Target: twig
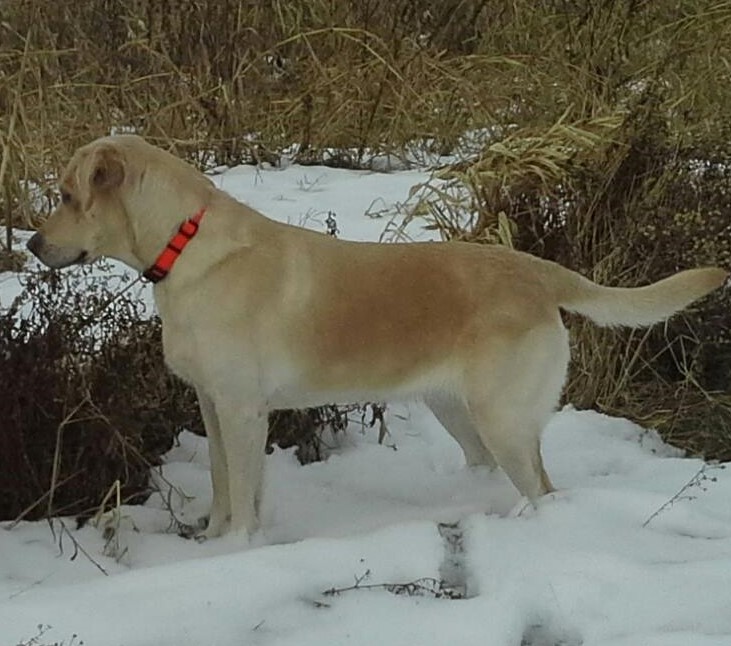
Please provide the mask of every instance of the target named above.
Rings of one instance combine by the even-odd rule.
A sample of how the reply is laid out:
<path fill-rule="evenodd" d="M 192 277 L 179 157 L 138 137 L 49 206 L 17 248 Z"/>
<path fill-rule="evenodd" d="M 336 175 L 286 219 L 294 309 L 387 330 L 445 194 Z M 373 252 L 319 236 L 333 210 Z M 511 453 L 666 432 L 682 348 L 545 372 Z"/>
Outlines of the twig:
<path fill-rule="evenodd" d="M 70 558 L 71 561 L 75 560 L 80 552 L 103 574 L 108 577 L 108 571 L 95 560 L 91 556 L 78 541 L 68 528 L 62 519 L 53 519 L 49 518 L 48 523 L 55 541 L 58 540 L 59 554 L 63 555 L 63 539 L 64 533 L 71 540 L 74 547 L 74 552 Z M 61 529 L 61 533 L 57 536 L 54 526 L 54 522 L 58 523 Z"/>
<path fill-rule="evenodd" d="M 46 492 L 20 512 L 4 529 L 13 530 L 32 510 L 43 502 L 51 493 L 53 489 L 49 488 Z M 58 489 L 71 480 L 79 475 L 82 471 L 76 471 L 55 484 L 55 489 Z"/>
<path fill-rule="evenodd" d="M 382 589 L 396 595 L 417 596 L 431 596 L 438 599 L 464 599 L 464 592 L 457 589 L 440 580 L 430 577 L 424 577 L 408 582 L 367 584 L 362 583 L 369 578 L 371 573 L 368 569 L 363 575 L 355 577 L 355 584 L 340 588 L 331 588 L 323 592 L 324 596 L 333 597 L 349 591 Z"/>
<path fill-rule="evenodd" d="M 97 307 L 89 314 L 85 316 L 79 316 L 80 323 L 75 330 L 77 333 L 99 319 L 99 315 L 124 294 L 137 284 L 142 281 L 142 276 L 138 276 L 133 280 L 117 291 L 112 294 L 109 298 Z"/>
<path fill-rule="evenodd" d="M 180 536 L 190 527 L 194 532 L 195 527 L 179 519 L 174 510 L 172 502 L 173 491 L 183 500 L 192 500 L 191 496 L 186 494 L 180 487 L 174 484 L 164 475 L 160 466 L 157 472 L 158 479 L 168 486 L 167 494 L 163 495 L 163 490 L 157 482 L 150 491 L 157 491 L 160 495 L 171 518 L 167 531 L 173 528 Z M 114 433 L 120 443 L 151 470 L 159 465 L 153 465 L 151 461 L 145 457 L 139 449 L 133 445 L 129 441 L 112 422 L 109 418 L 88 395 L 88 403 L 96 412 L 99 419 L 103 420 Z M 100 520 L 112 489 L 110 489 L 100 504 L 94 520 Z M 117 493 L 117 510 L 121 504 L 119 487 Z M 119 485 L 117 480 L 114 484 Z"/>
<path fill-rule="evenodd" d="M 102 529 L 102 535 L 106 541 L 103 550 L 103 555 L 113 558 L 119 563 L 129 549 L 126 546 L 123 550 L 120 541 L 120 528 L 122 517 L 120 509 L 122 504 L 121 497 L 121 486 L 118 478 L 108 490 L 102 500 L 99 504 L 97 512 L 92 520 L 94 526 Z M 105 512 L 104 507 L 112 496 L 114 496 L 114 506 L 109 512 Z"/>
<path fill-rule="evenodd" d="M 704 492 L 708 489 L 703 483 L 710 482 L 717 482 L 717 476 L 708 476 L 707 472 L 711 470 L 720 470 L 725 469 L 725 465 L 704 463 L 701 467 L 686 484 L 685 484 L 667 501 L 643 522 L 642 528 L 647 527 L 649 523 L 680 500 L 694 500 L 696 496 L 685 494 L 689 489 L 698 488 Z"/>
<path fill-rule="evenodd" d="M 64 418 L 60 423 L 57 428 L 56 440 L 52 465 L 52 471 L 47 506 L 47 515 L 51 516 L 55 492 L 58 485 L 58 476 L 60 469 L 63 434 L 65 427 L 74 420 L 77 413 L 89 400 L 88 396 L 82 399 Z"/>

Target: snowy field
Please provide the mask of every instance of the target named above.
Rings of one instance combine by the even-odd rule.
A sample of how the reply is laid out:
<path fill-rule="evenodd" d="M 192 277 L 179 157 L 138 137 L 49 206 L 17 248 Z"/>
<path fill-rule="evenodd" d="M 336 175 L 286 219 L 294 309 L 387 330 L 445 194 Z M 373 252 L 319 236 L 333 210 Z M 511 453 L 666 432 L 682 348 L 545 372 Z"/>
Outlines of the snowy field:
<path fill-rule="evenodd" d="M 333 441 L 336 447 L 327 461 L 299 467 L 292 451 L 277 451 L 267 459 L 261 530 L 247 546 L 231 536 L 199 544 L 173 534 L 169 505 L 179 520 L 192 520 L 206 511 L 211 498 L 206 439 L 184 432 L 155 477 L 161 489 L 142 507 L 126 507 L 109 523 L 118 530 L 109 540 L 94 526 L 75 531 L 72 518 L 51 527 L 44 521 L 0 529 L 0 645 L 171 646 L 479 645 L 484 646 L 731 646 L 731 471 L 704 465 L 663 444 L 652 431 L 589 411 L 564 410 L 556 414 L 543 435 L 546 467 L 560 492 L 541 501 L 537 510 L 526 506 L 502 473 L 466 469 L 458 447 L 424 407 L 416 403 L 393 403 L 387 413 L 388 439 L 379 446 L 376 431 L 355 424 Z M 340 237 L 361 240 L 391 239 L 408 206 L 410 188 L 428 177 L 418 170 L 385 174 L 292 166 L 282 170 L 230 169 L 214 177 L 221 187 L 272 217 L 324 231 L 328 211 L 336 213 Z M 0 275 L 0 301 L 4 306 L 17 290 L 17 279 Z M 413 222 L 405 233 L 416 240 L 432 237 Z"/>

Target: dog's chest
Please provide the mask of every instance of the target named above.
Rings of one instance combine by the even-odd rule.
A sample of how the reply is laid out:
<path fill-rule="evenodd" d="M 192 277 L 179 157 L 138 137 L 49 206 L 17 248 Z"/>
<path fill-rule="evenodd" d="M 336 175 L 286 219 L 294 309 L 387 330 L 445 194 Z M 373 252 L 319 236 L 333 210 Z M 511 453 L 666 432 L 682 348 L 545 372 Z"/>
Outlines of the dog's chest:
<path fill-rule="evenodd" d="M 200 364 L 197 358 L 198 351 L 193 337 L 187 338 L 183 331 L 177 326 L 163 323 L 163 348 L 165 360 L 172 372 L 185 381 L 192 384 L 200 383 L 200 376 L 197 368 Z"/>
<path fill-rule="evenodd" d="M 161 307 L 158 301 L 162 322 L 162 340 L 165 362 L 172 372 L 185 381 L 194 385 L 202 385 L 202 377 L 201 373 L 202 365 L 200 338 L 198 331 L 199 325 L 188 317 L 175 316 L 181 312 L 170 311 L 173 308 Z"/>
<path fill-rule="evenodd" d="M 165 361 L 170 370 L 179 377 L 190 384 L 201 385 L 201 371 L 200 343 L 198 331 L 202 322 L 196 320 L 195 309 L 191 307 L 189 295 L 184 293 L 170 293 L 169 289 L 156 288 L 155 298 L 162 324 L 162 342 Z"/>

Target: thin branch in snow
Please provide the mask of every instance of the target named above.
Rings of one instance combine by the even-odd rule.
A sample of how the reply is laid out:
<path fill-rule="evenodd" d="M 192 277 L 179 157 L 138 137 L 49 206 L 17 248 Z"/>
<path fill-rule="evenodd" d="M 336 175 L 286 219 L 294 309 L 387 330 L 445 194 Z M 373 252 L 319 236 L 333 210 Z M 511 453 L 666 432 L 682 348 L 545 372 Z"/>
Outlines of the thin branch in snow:
<path fill-rule="evenodd" d="M 60 556 L 64 554 L 64 550 L 63 537 L 66 536 L 71 540 L 74 550 L 70 558 L 71 562 L 77 558 L 79 553 L 83 554 L 103 575 L 108 576 L 108 572 L 87 552 L 68 528 L 62 519 L 58 519 L 48 518 L 48 523 L 55 541 L 57 541 Z M 61 531 L 57 534 L 55 528 L 55 524 L 59 525 Z"/>
<path fill-rule="evenodd" d="M 349 591 L 360 590 L 372 590 L 381 589 L 396 595 L 417 596 L 430 596 L 434 598 L 455 600 L 466 598 L 463 592 L 449 585 L 445 581 L 436 579 L 432 577 L 423 577 L 409 582 L 366 584 L 362 583 L 369 578 L 371 573 L 368 569 L 363 575 L 355 577 L 355 584 L 340 588 L 331 588 L 323 592 L 324 596 L 333 597 Z M 322 604 L 327 608 L 327 604 Z"/>
<path fill-rule="evenodd" d="M 704 493 L 708 487 L 707 483 L 713 483 L 717 482 L 717 477 L 708 475 L 708 471 L 725 469 L 725 464 L 714 464 L 704 463 L 701 467 L 686 484 L 685 484 L 667 501 L 644 521 L 642 528 L 646 527 L 657 517 L 676 503 L 682 500 L 692 501 L 698 496 L 687 492 L 698 489 Z"/>

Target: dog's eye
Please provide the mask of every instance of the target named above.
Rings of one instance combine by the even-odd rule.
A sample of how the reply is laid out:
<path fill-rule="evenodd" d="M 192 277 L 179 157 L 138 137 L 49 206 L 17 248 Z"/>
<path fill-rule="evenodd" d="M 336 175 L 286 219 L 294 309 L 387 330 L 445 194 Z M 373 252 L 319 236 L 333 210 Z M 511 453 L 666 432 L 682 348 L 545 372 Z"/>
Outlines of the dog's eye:
<path fill-rule="evenodd" d="M 68 204 L 70 203 L 72 199 L 71 194 L 64 190 L 61 190 L 60 194 L 61 198 L 61 202 L 64 204 Z"/>

